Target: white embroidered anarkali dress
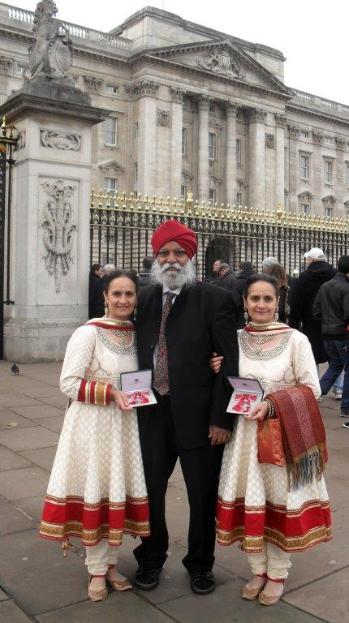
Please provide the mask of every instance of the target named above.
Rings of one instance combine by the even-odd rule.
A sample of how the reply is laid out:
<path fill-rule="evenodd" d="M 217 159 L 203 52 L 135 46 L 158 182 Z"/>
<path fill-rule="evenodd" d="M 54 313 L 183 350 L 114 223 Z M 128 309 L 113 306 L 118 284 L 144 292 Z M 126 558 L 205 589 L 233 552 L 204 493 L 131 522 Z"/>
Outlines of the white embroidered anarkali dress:
<path fill-rule="evenodd" d="M 287 468 L 259 463 L 257 451 L 257 420 L 248 421 L 242 416 L 238 416 L 237 425 L 231 440 L 225 447 L 222 464 L 217 505 L 217 528 L 218 542 L 223 545 L 229 545 L 240 540 L 242 549 L 249 553 L 262 552 L 264 541 L 272 543 L 287 552 L 301 551 L 331 538 L 331 522 L 328 495 L 323 477 L 291 491 L 287 491 Z M 239 330 L 239 377 L 255 378 L 260 382 L 266 395 L 271 392 L 298 385 L 308 385 L 317 399 L 321 394 L 316 366 L 307 336 L 295 330 L 286 331 L 276 345 L 268 351 L 251 347 L 248 334 L 245 330 Z"/>
<path fill-rule="evenodd" d="M 110 399 L 110 388 L 120 389 L 120 373 L 138 370 L 134 324 L 102 318 L 90 321 L 75 331 L 68 344 L 61 374 L 60 389 L 71 401 L 66 413 L 50 478 L 43 511 L 40 533 L 42 537 L 58 540 L 65 540 L 70 536 L 80 536 L 85 546 L 94 546 L 103 538 L 108 539 L 109 545 L 120 545 L 124 531 L 135 536 L 149 536 L 149 516 L 146 489 L 138 431 L 136 410 L 122 411 Z"/>

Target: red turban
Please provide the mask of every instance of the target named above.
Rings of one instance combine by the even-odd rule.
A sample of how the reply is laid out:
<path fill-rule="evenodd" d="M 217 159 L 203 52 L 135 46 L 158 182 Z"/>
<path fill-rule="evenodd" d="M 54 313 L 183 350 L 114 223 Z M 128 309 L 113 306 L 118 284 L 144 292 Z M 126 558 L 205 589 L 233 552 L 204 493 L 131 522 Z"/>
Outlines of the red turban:
<path fill-rule="evenodd" d="M 195 233 L 189 228 L 175 220 L 167 220 L 160 225 L 154 232 L 152 236 L 151 242 L 154 254 L 157 254 L 162 247 L 169 242 L 174 241 L 178 243 L 183 248 L 190 259 L 197 253 L 197 238 Z"/>

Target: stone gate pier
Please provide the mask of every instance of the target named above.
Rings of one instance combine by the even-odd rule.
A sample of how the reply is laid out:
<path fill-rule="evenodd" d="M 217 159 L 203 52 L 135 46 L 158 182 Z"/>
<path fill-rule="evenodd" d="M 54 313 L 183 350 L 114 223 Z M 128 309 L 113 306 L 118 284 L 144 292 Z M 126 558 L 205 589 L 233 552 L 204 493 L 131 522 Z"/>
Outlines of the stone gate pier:
<path fill-rule="evenodd" d="M 105 119 L 105 111 L 91 106 L 89 96 L 78 89 L 68 74 L 72 60 L 72 46 L 68 35 L 53 17 L 57 11 L 53 0 L 44 0 L 37 5 L 34 22 L 35 42 L 30 52 L 26 76 L 22 89 L 10 96 L 0 109 L 0 116 L 6 115 L 8 123 L 15 125 L 19 133 L 12 202 L 11 296 L 15 303 L 9 310 L 4 329 L 5 358 L 18 361 L 53 360 L 62 358 L 67 340 L 75 328 L 83 323 L 87 317 L 89 254 L 89 205 L 91 158 L 91 128 L 97 123 Z"/>

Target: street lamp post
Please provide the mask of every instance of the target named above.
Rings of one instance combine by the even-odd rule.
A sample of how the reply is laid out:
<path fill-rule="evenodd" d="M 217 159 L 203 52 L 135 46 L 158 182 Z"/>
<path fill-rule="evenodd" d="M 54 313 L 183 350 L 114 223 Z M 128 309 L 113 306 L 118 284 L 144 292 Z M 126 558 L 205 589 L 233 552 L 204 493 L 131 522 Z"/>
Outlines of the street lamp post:
<path fill-rule="evenodd" d="M 11 246 L 11 209 L 12 187 L 12 170 L 15 163 L 13 157 L 13 153 L 17 145 L 18 138 L 16 129 L 12 126 L 8 126 L 4 116 L 0 131 L 0 360 L 4 359 L 4 305 L 14 304 L 10 297 L 10 268 Z M 6 299 L 5 296 L 5 246 L 6 248 Z"/>

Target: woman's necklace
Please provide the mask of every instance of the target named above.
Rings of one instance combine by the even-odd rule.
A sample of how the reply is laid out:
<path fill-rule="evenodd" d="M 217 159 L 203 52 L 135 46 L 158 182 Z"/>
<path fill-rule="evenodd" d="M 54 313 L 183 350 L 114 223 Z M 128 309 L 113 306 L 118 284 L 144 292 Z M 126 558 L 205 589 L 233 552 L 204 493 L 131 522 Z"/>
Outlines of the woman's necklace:
<path fill-rule="evenodd" d="M 264 344 L 271 342 L 274 339 L 275 335 L 261 335 L 247 334 L 247 339 L 249 348 L 254 351 L 254 352 L 258 357 L 263 352 L 263 348 Z"/>

